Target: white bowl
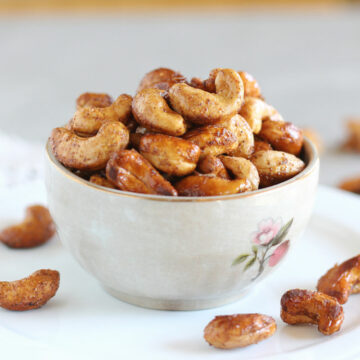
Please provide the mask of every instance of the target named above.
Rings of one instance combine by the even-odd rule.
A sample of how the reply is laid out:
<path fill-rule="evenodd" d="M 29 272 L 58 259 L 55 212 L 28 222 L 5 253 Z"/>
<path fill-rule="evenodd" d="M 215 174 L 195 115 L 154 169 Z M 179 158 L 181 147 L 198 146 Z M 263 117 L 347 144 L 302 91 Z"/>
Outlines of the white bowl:
<path fill-rule="evenodd" d="M 299 238 L 305 229 L 312 211 L 318 179 L 319 161 L 315 148 L 309 140 L 305 138 L 304 151 L 307 166 L 301 173 L 289 180 L 277 185 L 248 193 L 213 197 L 175 197 L 139 194 L 105 188 L 91 183 L 75 175 L 57 161 L 47 145 L 46 180 L 49 208 L 56 224 L 60 239 L 82 266 L 97 279 L 109 293 L 124 301 L 144 307 L 173 310 L 190 310 L 214 307 L 237 300 L 243 293 L 268 276 L 271 271 L 281 266 L 281 259 Z"/>

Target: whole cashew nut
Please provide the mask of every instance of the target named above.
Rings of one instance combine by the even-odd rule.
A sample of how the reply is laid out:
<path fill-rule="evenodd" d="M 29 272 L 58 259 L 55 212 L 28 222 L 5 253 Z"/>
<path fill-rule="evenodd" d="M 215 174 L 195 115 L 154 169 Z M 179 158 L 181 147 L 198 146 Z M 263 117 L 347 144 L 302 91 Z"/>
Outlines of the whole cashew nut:
<path fill-rule="evenodd" d="M 55 128 L 50 137 L 50 143 L 55 157 L 63 164 L 68 167 L 80 170 L 98 170 L 104 168 L 112 153 L 127 147 L 129 140 L 129 132 L 125 125 L 120 122 L 104 123 L 95 137 L 83 138 L 64 128 Z"/>
<path fill-rule="evenodd" d="M 251 161 L 257 169 L 260 177 L 260 183 L 261 187 L 265 187 L 273 185 L 284 181 L 291 178 L 301 172 L 305 168 L 305 164 L 302 160 L 291 154 L 279 151 L 271 150 L 265 151 L 258 151 L 251 157 Z"/>
<path fill-rule="evenodd" d="M 238 146 L 238 140 L 235 134 L 223 127 L 210 125 L 189 130 L 183 137 L 185 139 L 199 146 L 202 152 L 201 157 L 202 158 L 209 154 L 216 156 L 220 154 L 230 153 L 230 152 L 235 150 Z"/>
<path fill-rule="evenodd" d="M 360 255 L 358 255 L 344 262 L 339 265 L 336 264 L 334 267 L 327 271 L 327 273 L 320 278 L 317 285 L 317 290 L 322 292 L 337 299 L 340 304 L 343 304 L 347 302 L 349 295 L 354 294 L 360 292 Z"/>
<path fill-rule="evenodd" d="M 10 310 L 17 311 L 24 311 L 39 308 L 47 303 L 56 293 L 58 289 L 60 281 L 60 275 L 58 271 L 52 270 L 47 270 L 43 269 L 35 272 L 28 277 L 20 280 L 9 282 L 4 281 L 0 282 L 0 307 Z"/>
<path fill-rule="evenodd" d="M 303 138 L 302 131 L 297 127 L 293 124 L 289 122 L 278 121 L 268 118 L 262 122 L 261 132 L 259 132 L 259 136 L 271 144 L 275 150 L 283 151 L 295 155 L 299 155 L 302 148 L 303 142 Z"/>
<path fill-rule="evenodd" d="M 181 176 L 187 175 L 193 172 L 195 169 L 201 153 L 200 148 L 196 145 L 183 139 L 161 134 L 149 134 L 141 137 L 140 144 L 140 153 L 156 168 L 170 175 Z"/>
<path fill-rule="evenodd" d="M 151 88 L 155 88 L 168 91 L 171 86 L 177 83 L 185 82 L 186 78 L 180 73 L 168 68 L 160 68 L 153 70 L 146 74 L 141 81 L 137 90 L 138 93 L 144 89 Z"/>
<path fill-rule="evenodd" d="M 246 97 L 243 105 L 240 110 L 239 114 L 244 117 L 249 124 L 254 134 L 258 134 L 260 132 L 262 125 L 262 121 L 270 116 L 274 120 L 283 121 L 282 117 L 277 111 L 277 110 L 270 105 L 258 98 L 250 97 Z"/>
<path fill-rule="evenodd" d="M 149 88 L 150 89 L 145 89 L 137 93 L 133 100 L 132 106 L 133 114 L 137 122 L 144 127 L 150 130 L 157 131 L 169 135 L 176 136 L 180 136 L 184 134 L 186 130 L 186 125 L 182 116 L 171 109 L 162 95 L 164 93 L 162 90 Z"/>
<path fill-rule="evenodd" d="M 114 103 L 106 107 L 80 107 L 75 113 L 74 117 L 70 120 L 69 125 L 70 129 L 80 134 L 95 135 L 102 125 L 107 122 L 120 122 L 125 123 L 130 119 L 131 112 L 132 96 L 125 94 L 123 94 L 118 97 Z"/>
<path fill-rule="evenodd" d="M 245 158 L 239 157 L 228 156 L 220 155 L 219 158 L 222 162 L 227 170 L 228 170 L 238 179 L 246 179 L 250 182 L 251 186 L 251 190 L 258 190 L 260 181 L 259 175 L 257 169 L 253 163 Z"/>
<path fill-rule="evenodd" d="M 294 289 L 286 292 L 281 299 L 281 317 L 284 322 L 291 325 L 298 324 L 314 324 L 318 325 L 318 330 L 325 335 L 330 335 L 340 330 L 344 318 L 343 309 L 336 299 L 323 293 L 305 290 Z"/>
<path fill-rule="evenodd" d="M 236 113 L 235 115 L 229 115 L 224 117 L 218 122 L 213 125 L 217 126 L 224 127 L 236 135 L 238 143 L 236 148 L 229 153 L 230 155 L 248 158 L 251 156 L 254 151 L 254 136 L 252 131 L 249 125 L 245 119 Z"/>
<path fill-rule="evenodd" d="M 259 85 L 255 78 L 250 74 L 246 72 L 242 71 L 237 71 L 243 81 L 244 89 L 244 97 L 254 97 L 262 99 L 261 90 Z M 200 78 L 192 78 L 191 83 L 192 86 L 198 88 L 214 93 L 216 91 L 215 84 L 215 79 L 218 72 L 221 68 L 217 68 L 210 72 L 209 78 L 202 82 Z"/>
<path fill-rule="evenodd" d="M 277 327 L 274 319 L 268 315 L 256 314 L 241 314 L 233 315 L 217 316 L 204 328 L 204 338 L 212 346 L 223 349 L 231 349 L 240 347 L 244 347 L 255 344 L 272 336 L 275 332 Z"/>
<path fill-rule="evenodd" d="M 199 161 L 197 168 L 200 173 L 205 174 L 210 174 L 221 178 L 230 180 L 230 177 L 224 165 L 221 160 L 217 157 L 212 155 L 208 155 L 204 157 L 203 158 L 203 159 Z"/>
<path fill-rule="evenodd" d="M 161 176 L 146 159 L 135 150 L 123 150 L 113 154 L 108 162 L 106 169 L 106 176 L 115 186 L 121 190 L 139 193 L 176 196 L 177 192 L 170 183 Z"/>
<path fill-rule="evenodd" d="M 82 94 L 78 97 L 76 101 L 77 109 L 85 108 L 104 108 L 110 106 L 113 102 L 113 101 L 112 97 L 107 94 L 103 93 L 91 93 L 87 92 Z"/>
<path fill-rule="evenodd" d="M 244 90 L 242 80 L 236 71 L 229 69 L 220 69 L 215 77 L 216 94 L 210 93 L 183 83 L 179 83 L 172 86 L 169 91 L 169 98 L 173 109 L 182 115 L 188 120 L 196 124 L 203 125 L 212 124 L 220 120 L 222 116 L 238 113 L 243 102 L 244 96 Z"/>
<path fill-rule="evenodd" d="M 55 226 L 48 209 L 40 205 L 34 205 L 27 208 L 25 218 L 22 223 L 6 228 L 0 232 L 0 241 L 11 248 L 29 248 L 41 245 L 48 241 L 55 233 Z"/>
<path fill-rule="evenodd" d="M 246 179 L 241 179 L 229 180 L 211 175 L 191 175 L 184 178 L 174 185 L 179 195 L 184 196 L 209 196 L 226 195 L 240 193 L 252 190 L 250 182 Z"/>

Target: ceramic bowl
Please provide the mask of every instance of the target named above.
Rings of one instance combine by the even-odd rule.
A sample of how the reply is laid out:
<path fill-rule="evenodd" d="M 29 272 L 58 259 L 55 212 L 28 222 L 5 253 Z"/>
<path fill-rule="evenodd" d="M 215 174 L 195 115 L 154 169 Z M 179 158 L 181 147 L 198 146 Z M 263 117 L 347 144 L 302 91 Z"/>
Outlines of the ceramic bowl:
<path fill-rule="evenodd" d="M 121 300 L 144 307 L 173 310 L 192 310 L 214 307 L 237 300 L 248 290 L 264 279 L 275 269 L 280 268 L 283 258 L 292 252 L 293 247 L 305 229 L 312 211 L 318 179 L 319 161 L 315 148 L 309 140 L 305 139 L 304 154 L 307 166 L 300 174 L 278 185 L 248 193 L 213 197 L 175 197 L 139 194 L 105 188 L 91 183 L 75 175 L 59 163 L 47 146 L 46 182 L 49 208 L 56 224 L 59 238 L 82 266 L 99 281 L 106 291 Z"/>

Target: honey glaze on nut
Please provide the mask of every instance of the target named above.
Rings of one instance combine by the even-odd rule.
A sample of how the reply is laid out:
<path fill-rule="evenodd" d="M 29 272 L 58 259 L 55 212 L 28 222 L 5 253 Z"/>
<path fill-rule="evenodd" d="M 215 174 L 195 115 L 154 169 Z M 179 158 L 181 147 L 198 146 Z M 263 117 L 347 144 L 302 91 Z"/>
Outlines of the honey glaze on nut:
<path fill-rule="evenodd" d="M 292 178 L 305 168 L 305 163 L 301 158 L 303 143 L 302 131 L 293 124 L 285 121 L 277 109 L 265 101 L 257 81 L 250 73 L 218 67 L 212 70 L 204 81 L 197 77 L 188 80 L 180 73 L 168 68 L 158 68 L 146 74 L 138 87 L 137 93 L 132 96 L 125 94 L 113 98 L 105 93 L 84 93 L 77 98 L 75 114 L 67 125 L 53 130 L 49 142 L 56 159 L 76 174 L 87 173 L 86 179 L 101 186 L 139 193 L 172 196 L 212 196 L 242 193 L 268 187 Z M 106 169 L 106 178 L 91 175 L 104 174 Z"/>
<path fill-rule="evenodd" d="M 318 324 L 318 330 L 325 335 L 330 335 L 338 331 L 339 331 L 344 319 L 343 309 L 336 299 L 321 292 L 297 289 L 293 289 L 286 292 L 281 299 L 281 317 L 283 321 L 291 325 L 300 324 Z"/>
<path fill-rule="evenodd" d="M 333 268 L 329 269 L 319 280 L 317 286 L 317 290 L 322 292 L 337 299 L 341 305 L 347 302 L 349 295 L 354 294 L 360 292 L 360 254 L 338 265 L 336 264 Z"/>
<path fill-rule="evenodd" d="M 274 319 L 268 315 L 256 314 L 241 314 L 217 316 L 208 324 L 204 330 L 204 338 L 212 346 L 223 349 L 230 349 L 240 347 L 245 347 L 259 342 L 273 335 L 276 330 L 276 324 Z"/>

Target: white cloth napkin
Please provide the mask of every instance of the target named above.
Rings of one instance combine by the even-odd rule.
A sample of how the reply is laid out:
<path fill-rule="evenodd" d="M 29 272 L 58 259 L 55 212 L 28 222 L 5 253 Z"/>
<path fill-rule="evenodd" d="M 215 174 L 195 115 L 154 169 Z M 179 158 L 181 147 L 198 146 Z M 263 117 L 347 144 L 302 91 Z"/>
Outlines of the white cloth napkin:
<path fill-rule="evenodd" d="M 43 179 L 44 169 L 43 165 L 44 155 L 44 149 L 45 145 L 40 143 L 32 143 L 13 135 L 8 135 L 0 130 L 0 188 L 7 187 L 12 187 L 25 184 Z"/>

